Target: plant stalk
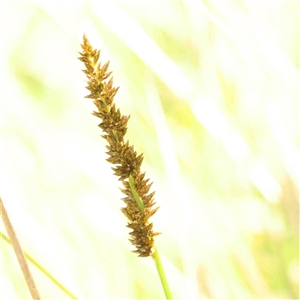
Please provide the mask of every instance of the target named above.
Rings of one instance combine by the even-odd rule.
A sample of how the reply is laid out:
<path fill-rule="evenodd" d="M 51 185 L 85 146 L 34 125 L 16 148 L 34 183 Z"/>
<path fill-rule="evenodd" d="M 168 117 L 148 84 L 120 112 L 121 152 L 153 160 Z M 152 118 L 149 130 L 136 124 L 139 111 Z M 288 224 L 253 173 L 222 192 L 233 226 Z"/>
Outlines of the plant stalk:
<path fill-rule="evenodd" d="M 169 287 L 167 279 L 165 275 L 164 269 L 160 258 L 159 253 L 156 246 L 154 244 L 154 253 L 151 255 L 155 263 L 160 279 L 165 293 L 166 299 L 170 300 L 174 299 L 172 297 L 171 291 Z"/>
<path fill-rule="evenodd" d="M 38 262 L 29 254 L 25 251 L 23 251 L 24 254 L 27 260 L 29 261 L 37 268 L 47 277 L 56 285 L 70 297 L 70 298 L 74 300 L 78 300 L 78 298 L 61 283 L 56 279 L 54 275 L 53 275 L 43 266 Z M 2 239 L 11 245 L 12 245 L 12 242 L 11 241 L 4 233 L 0 232 L 0 238 Z"/>
<path fill-rule="evenodd" d="M 10 239 L 16 256 L 18 261 L 29 290 L 31 295 L 32 299 L 36 300 L 40 300 L 41 299 L 33 278 L 29 268 L 25 257 L 20 244 L 17 237 L 9 218 L 1 198 L 0 196 L 0 210 L 5 228 Z"/>

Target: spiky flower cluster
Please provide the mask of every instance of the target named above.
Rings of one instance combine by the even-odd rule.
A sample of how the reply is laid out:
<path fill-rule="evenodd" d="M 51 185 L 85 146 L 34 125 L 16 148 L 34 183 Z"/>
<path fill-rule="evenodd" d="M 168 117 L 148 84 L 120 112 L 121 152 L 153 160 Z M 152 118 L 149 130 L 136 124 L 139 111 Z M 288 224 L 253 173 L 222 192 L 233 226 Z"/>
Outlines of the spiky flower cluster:
<path fill-rule="evenodd" d="M 109 64 L 108 62 L 102 66 L 98 61 L 100 56 L 100 51 L 92 48 L 85 34 L 83 38 L 84 43 L 81 46 L 83 50 L 80 54 L 79 58 L 84 64 L 86 69 L 82 71 L 87 75 L 87 88 L 91 93 L 85 97 L 93 99 L 97 109 L 93 114 L 101 119 L 101 123 L 98 125 L 104 133 L 102 136 L 108 143 L 106 152 L 109 156 L 108 161 L 116 166 L 112 168 L 115 174 L 123 184 L 124 188 L 120 190 L 127 196 L 121 199 L 125 202 L 126 207 L 120 208 L 129 220 L 127 225 L 132 231 L 129 239 L 136 248 L 135 252 L 141 257 L 146 257 L 151 255 L 154 242 L 154 236 L 159 234 L 153 231 L 153 224 L 149 222 L 149 218 L 156 212 L 158 208 L 152 208 L 155 204 L 153 196 L 154 192 L 148 193 L 152 184 L 148 183 L 149 179 L 145 179 L 145 173 L 141 173 L 140 169 L 143 159 L 143 154 L 138 156 L 133 146 L 130 146 L 128 141 L 124 143 L 124 136 L 127 130 L 127 123 L 130 116 L 123 116 L 116 107 L 113 101 L 118 89 L 113 86 L 113 78 L 110 76 L 112 72 L 107 72 Z M 143 203 L 139 206 L 134 196 L 133 189 L 137 194 L 139 198 Z M 129 180 L 133 181 L 133 187 L 131 183 L 131 187 Z"/>

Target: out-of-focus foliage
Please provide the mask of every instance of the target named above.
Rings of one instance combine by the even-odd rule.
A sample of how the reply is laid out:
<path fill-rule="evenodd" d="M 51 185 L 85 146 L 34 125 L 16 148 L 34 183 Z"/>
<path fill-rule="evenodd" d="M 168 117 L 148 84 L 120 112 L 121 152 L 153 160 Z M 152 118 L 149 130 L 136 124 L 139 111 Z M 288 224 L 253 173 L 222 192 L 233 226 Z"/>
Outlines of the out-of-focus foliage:
<path fill-rule="evenodd" d="M 126 1 L 122 2 L 106 1 L 79 2 L 63 1 L 37 2 L 1 2 L 1 195 L 23 247 L 81 299 L 163 299 L 163 293 L 153 262 L 149 259 L 136 258 L 127 239 L 126 221 L 120 210 L 122 193 L 109 165 L 105 160 L 105 143 L 99 136 L 101 132 L 97 125 L 97 119 L 92 116 L 93 104 L 87 99 L 81 63 L 77 59 L 83 33 L 87 34 L 94 47 L 102 49 L 102 61 L 110 60 L 116 85 L 121 87 L 115 99 L 124 114 L 131 114 L 127 136 L 138 152 L 144 152 L 144 170 L 154 182 L 153 186 L 160 209 L 153 219 L 155 229 L 164 233 L 156 239 L 175 298 L 188 299 L 204 298 L 219 299 L 299 299 L 299 275 L 299 131 L 299 2 L 295 1 Z M 28 293 L 11 247 L 1 241 L 1 299 L 26 299 Z M 36 269 L 32 268 L 43 299 L 68 299 Z"/>

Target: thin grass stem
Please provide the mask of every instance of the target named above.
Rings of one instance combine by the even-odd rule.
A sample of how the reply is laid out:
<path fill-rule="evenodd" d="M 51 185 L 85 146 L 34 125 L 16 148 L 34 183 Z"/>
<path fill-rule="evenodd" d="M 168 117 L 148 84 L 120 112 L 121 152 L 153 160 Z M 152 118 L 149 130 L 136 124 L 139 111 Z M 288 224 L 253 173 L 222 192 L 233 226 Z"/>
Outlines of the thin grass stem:
<path fill-rule="evenodd" d="M 173 299 L 172 296 L 164 270 L 160 257 L 159 253 L 156 246 L 154 244 L 154 251 L 152 255 L 151 255 L 155 263 L 160 279 L 165 293 L 166 299 L 170 300 Z"/>
<path fill-rule="evenodd" d="M 132 194 L 137 204 L 140 211 L 144 211 L 144 204 L 142 200 L 138 194 L 135 188 L 133 180 L 131 176 L 130 175 L 128 179 L 130 187 L 131 188 Z"/>
<path fill-rule="evenodd" d="M 0 210 L 3 222 L 9 237 L 10 237 L 13 248 L 19 264 L 26 282 L 28 288 L 30 292 L 32 299 L 37 300 L 41 300 L 40 295 L 29 268 L 27 262 L 20 244 L 14 229 L 10 221 L 9 217 L 2 201 L 1 196 L 0 198 Z"/>
<path fill-rule="evenodd" d="M 24 254 L 27 260 L 29 261 L 37 268 L 57 286 L 64 292 L 72 299 L 74 300 L 78 300 L 78 297 L 77 297 L 61 283 L 43 266 L 38 262 L 29 254 L 25 251 L 23 251 Z M 0 238 L 2 239 L 11 245 L 12 245 L 11 241 L 5 234 L 0 231 Z"/>

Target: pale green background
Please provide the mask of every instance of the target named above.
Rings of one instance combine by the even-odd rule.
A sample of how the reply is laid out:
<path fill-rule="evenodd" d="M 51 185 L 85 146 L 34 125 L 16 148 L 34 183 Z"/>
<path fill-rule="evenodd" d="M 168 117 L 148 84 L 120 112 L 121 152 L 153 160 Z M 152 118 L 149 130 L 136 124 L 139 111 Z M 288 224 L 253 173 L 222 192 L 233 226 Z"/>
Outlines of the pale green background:
<path fill-rule="evenodd" d="M 99 120 L 90 115 L 94 108 L 91 99 L 83 99 L 86 94 L 82 63 L 77 58 L 83 33 L 87 34 L 93 46 L 102 50 L 101 59 L 111 61 L 110 68 L 114 73 L 115 84 L 121 88 L 114 100 L 124 114 L 131 114 L 127 137 L 139 153 L 144 152 L 143 169 L 154 183 L 157 204 L 161 207 L 153 219 L 155 229 L 164 233 L 156 239 L 174 297 L 184 299 L 298 299 L 299 260 L 299 144 L 298 140 L 299 110 L 299 1 L 103 1 L 83 2 L 67 1 L 15 2 L 1 1 L 1 195 L 23 247 L 81 299 L 163 299 L 164 295 L 152 259 L 138 259 L 131 251 L 125 219 L 120 210 L 122 193 L 117 189 L 120 185 L 105 159 L 105 141 L 100 138 Z M 11 246 L 1 241 L 1 299 L 29 299 L 29 295 Z M 70 299 L 32 266 L 33 273 L 43 299 Z"/>

